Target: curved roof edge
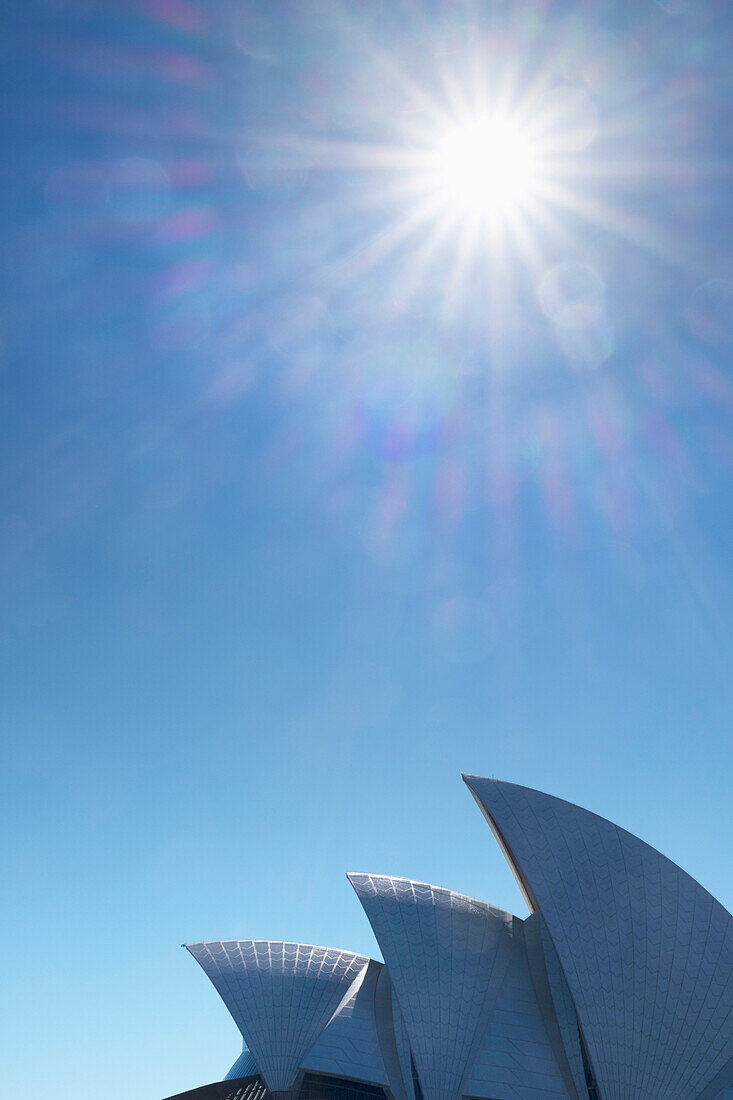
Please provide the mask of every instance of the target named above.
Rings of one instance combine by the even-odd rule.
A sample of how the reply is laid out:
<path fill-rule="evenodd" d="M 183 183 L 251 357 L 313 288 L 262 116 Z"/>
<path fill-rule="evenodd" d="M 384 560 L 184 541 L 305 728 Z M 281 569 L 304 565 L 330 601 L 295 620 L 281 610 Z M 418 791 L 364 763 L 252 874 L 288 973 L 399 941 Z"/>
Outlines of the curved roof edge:
<path fill-rule="evenodd" d="M 263 939 L 250 939 L 238 937 L 230 937 L 200 941 L 183 942 L 180 946 L 193 954 L 192 949 L 222 943 L 246 943 L 254 946 L 264 944 L 270 946 L 303 948 L 311 950 L 330 952 L 336 952 L 342 955 L 352 955 L 356 958 L 362 958 L 367 962 L 380 960 L 371 960 L 369 956 L 363 956 L 346 948 L 312 944 L 300 941 L 290 941 Z"/>
<path fill-rule="evenodd" d="M 498 825 L 476 791 L 472 781 L 478 780 L 487 781 L 479 777 L 463 773 L 462 778 L 475 800 L 490 828 L 513 874 L 530 912 L 535 913 L 539 907 L 531 888 L 509 844 Z M 500 782 L 496 780 L 487 780 L 491 782 Z"/>
<path fill-rule="evenodd" d="M 403 876 L 395 876 L 372 872 L 361 872 L 347 871 L 346 876 L 350 884 L 356 889 L 354 882 L 355 878 L 379 879 L 393 883 L 401 882 L 408 883 L 413 886 L 425 887 L 441 895 L 449 895 L 486 908 L 498 916 L 522 920 L 514 914 L 483 900 L 448 887 L 442 887 L 435 884 Z"/>
<path fill-rule="evenodd" d="M 725 908 L 719 900 L 696 879 L 673 859 L 641 837 L 606 817 L 569 800 L 528 786 L 494 778 L 462 773 L 462 778 L 482 811 L 504 854 L 532 911 L 538 907 L 533 899 L 531 888 L 524 879 L 521 868 L 515 868 L 515 862 L 511 850 L 498 825 L 482 802 L 474 787 L 474 782 L 495 784 L 499 787 L 523 791 L 549 799 L 590 816 L 604 825 L 610 825 L 629 838 L 651 850 L 671 864 L 717 905 Z"/>

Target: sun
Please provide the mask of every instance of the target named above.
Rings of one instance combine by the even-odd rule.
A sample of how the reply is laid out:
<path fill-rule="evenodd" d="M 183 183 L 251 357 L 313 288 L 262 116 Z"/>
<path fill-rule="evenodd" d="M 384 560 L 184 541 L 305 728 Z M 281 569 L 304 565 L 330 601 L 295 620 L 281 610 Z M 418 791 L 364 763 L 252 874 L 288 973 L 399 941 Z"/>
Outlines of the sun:
<path fill-rule="evenodd" d="M 393 108 L 378 139 L 363 134 L 351 140 L 321 138 L 288 147 L 295 160 L 300 151 L 306 164 L 329 171 L 349 170 L 349 181 L 359 179 L 364 190 L 353 191 L 369 229 L 337 265 L 342 285 L 392 259 L 397 286 L 394 299 L 404 305 L 432 286 L 439 288 L 446 315 L 457 315 L 474 297 L 472 287 L 490 284 L 495 301 L 526 273 L 539 280 L 572 218 L 605 225 L 614 219 L 614 211 L 594 197 L 592 182 L 600 176 L 601 162 L 586 152 L 595 139 L 598 123 L 596 107 L 586 90 L 565 85 L 549 71 L 541 70 L 523 82 L 513 68 L 488 74 L 469 56 L 463 75 L 441 70 L 438 81 L 396 80 L 400 99 L 389 101 Z"/>
<path fill-rule="evenodd" d="M 492 224 L 512 221 L 535 200 L 541 188 L 543 173 L 543 163 L 540 146 L 529 128 L 510 116 L 486 110 L 447 120 L 436 129 L 419 167 L 420 186 L 435 213 L 452 221 Z"/>

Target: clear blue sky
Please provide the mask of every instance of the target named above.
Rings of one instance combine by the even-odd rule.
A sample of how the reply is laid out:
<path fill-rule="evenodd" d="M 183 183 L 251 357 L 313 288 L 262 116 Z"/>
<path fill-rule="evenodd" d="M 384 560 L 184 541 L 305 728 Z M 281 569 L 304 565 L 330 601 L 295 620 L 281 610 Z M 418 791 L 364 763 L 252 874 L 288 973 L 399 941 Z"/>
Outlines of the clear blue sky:
<path fill-rule="evenodd" d="M 518 781 L 579 802 L 651 841 L 732 907 L 731 838 L 732 331 L 730 85 L 731 13 L 718 1 L 461 3 L 10 0 L 3 34 L 0 575 L 3 850 L 1 1060 L 7 1093 L 52 1091 L 55 1100 L 153 1100 L 222 1076 L 239 1051 L 234 1024 L 180 943 L 205 938 L 288 938 L 377 953 L 344 871 L 375 871 L 433 881 L 525 914 L 516 886 L 459 775 L 463 771 Z M 496 239 L 471 232 L 445 209 L 426 214 L 401 157 L 459 87 L 469 101 L 476 79 L 539 117 L 547 144 L 560 143 L 557 192 L 538 195 Z"/>

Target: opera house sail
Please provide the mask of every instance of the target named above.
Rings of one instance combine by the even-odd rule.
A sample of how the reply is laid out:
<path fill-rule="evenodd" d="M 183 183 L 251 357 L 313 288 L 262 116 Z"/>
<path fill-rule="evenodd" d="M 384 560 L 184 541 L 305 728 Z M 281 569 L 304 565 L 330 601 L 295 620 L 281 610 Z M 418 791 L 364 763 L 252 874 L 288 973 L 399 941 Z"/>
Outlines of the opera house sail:
<path fill-rule="evenodd" d="M 185 945 L 217 989 L 243 1037 L 243 1050 L 224 1079 L 178 1095 L 170 1100 L 501 1100 L 733 1100 L 733 917 L 690 876 L 643 841 L 601 817 L 563 800 L 518 785 L 471 776 L 463 777 L 502 849 L 531 912 L 525 920 L 455 891 L 405 879 L 372 874 L 348 874 L 381 950 L 383 962 L 342 950 L 276 941 L 230 940 Z"/>

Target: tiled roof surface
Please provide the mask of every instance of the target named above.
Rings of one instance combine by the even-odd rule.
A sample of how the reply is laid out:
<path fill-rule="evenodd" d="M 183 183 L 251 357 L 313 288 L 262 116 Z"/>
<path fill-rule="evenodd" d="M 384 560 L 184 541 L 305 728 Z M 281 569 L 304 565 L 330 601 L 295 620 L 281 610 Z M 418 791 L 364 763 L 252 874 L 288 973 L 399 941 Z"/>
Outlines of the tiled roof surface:
<path fill-rule="evenodd" d="M 304 1058 L 369 962 L 366 957 L 339 950 L 275 941 L 231 940 L 186 945 L 220 994 L 241 1032 L 270 1091 L 285 1091 L 291 1086 Z"/>
<path fill-rule="evenodd" d="M 349 877 L 367 914 L 383 954 L 409 1038 L 425 1100 L 447 1100 L 461 1095 L 461 1086 L 487 1023 L 493 998 L 501 983 L 511 955 L 511 916 L 484 903 L 447 890 L 408 880 L 353 873 Z"/>
<path fill-rule="evenodd" d="M 502 837 L 504 847 L 542 912 L 568 982 L 604 1100 L 696 1100 L 733 1054 L 733 917 L 686 873 L 647 844 L 608 821 L 567 802 L 524 787 L 468 776 L 466 782 Z"/>

